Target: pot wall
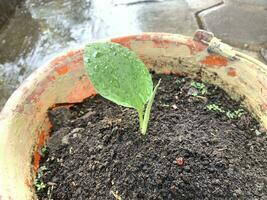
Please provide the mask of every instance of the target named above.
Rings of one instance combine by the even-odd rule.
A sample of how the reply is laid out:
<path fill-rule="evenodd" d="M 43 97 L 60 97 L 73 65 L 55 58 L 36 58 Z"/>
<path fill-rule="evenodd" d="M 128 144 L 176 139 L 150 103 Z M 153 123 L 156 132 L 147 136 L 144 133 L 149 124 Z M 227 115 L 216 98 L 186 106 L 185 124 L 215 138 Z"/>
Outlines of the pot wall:
<path fill-rule="evenodd" d="M 0 115 L 0 200 L 8 199 L 19 200 L 34 199 L 35 195 L 32 189 L 33 175 L 38 168 L 40 156 L 38 152 L 45 140 L 51 127 L 47 117 L 47 110 L 54 106 L 65 105 L 80 102 L 85 98 L 96 93 L 90 82 L 85 74 L 82 57 L 83 47 L 75 50 L 71 50 L 58 56 L 37 70 L 15 91 L 6 104 Z M 187 75 L 220 86 L 233 97 L 237 99 L 241 97 L 244 98 L 243 103 L 259 120 L 267 129 L 267 67 L 258 65 L 242 59 L 230 61 L 223 57 L 216 55 L 210 54 L 206 51 L 207 46 L 189 37 L 179 35 L 162 33 L 145 33 L 143 34 L 104 40 L 119 43 L 135 51 L 151 70 L 161 73 L 173 73 Z"/>

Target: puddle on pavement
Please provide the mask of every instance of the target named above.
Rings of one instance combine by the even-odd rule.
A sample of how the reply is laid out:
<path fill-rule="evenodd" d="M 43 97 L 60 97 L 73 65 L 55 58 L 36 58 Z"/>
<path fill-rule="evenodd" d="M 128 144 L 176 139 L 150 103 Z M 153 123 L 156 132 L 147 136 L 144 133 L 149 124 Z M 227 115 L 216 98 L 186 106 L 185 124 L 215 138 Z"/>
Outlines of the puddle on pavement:
<path fill-rule="evenodd" d="M 164 0 L 166 1 L 154 0 L 141 1 L 133 0 L 40 0 L 26 0 L 24 4 L 17 9 L 15 14 L 6 26 L 1 29 L 0 38 L 0 109 L 10 95 L 18 86 L 33 70 L 37 68 L 57 54 L 70 48 L 76 47 L 94 40 L 106 37 L 149 31 L 177 33 L 191 35 L 193 30 L 197 29 L 196 23 L 188 14 L 188 6 L 184 0 Z M 180 20 L 186 21 L 185 25 L 181 26 Z"/>

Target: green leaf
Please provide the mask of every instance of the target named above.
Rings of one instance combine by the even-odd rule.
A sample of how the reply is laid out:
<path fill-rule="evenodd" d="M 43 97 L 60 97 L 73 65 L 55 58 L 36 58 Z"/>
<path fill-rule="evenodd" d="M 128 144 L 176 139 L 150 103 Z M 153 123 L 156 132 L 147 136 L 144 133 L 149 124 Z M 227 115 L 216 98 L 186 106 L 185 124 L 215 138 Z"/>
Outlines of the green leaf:
<path fill-rule="evenodd" d="M 114 43 L 93 43 L 86 46 L 84 52 L 84 62 L 86 71 L 92 83 L 99 94 L 107 99 L 112 101 L 118 104 L 126 107 L 135 108 L 136 110 L 143 111 L 145 103 L 147 102 L 151 95 L 153 90 L 153 85 L 151 76 L 148 70 L 143 62 L 139 59 L 135 53 L 124 47 L 118 44 Z"/>

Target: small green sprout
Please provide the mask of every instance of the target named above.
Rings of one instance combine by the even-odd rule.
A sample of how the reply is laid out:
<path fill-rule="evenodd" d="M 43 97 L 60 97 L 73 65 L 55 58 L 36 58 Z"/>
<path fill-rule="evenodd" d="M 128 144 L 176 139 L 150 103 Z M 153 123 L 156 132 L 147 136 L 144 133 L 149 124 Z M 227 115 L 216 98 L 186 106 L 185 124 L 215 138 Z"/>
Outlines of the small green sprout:
<path fill-rule="evenodd" d="M 207 93 L 207 89 L 205 85 L 202 83 L 198 83 L 200 82 L 193 81 L 192 83 L 191 81 L 191 86 L 198 90 L 198 93 L 193 93 L 192 96 L 197 96 L 199 92 L 201 95 L 205 95 Z"/>
<path fill-rule="evenodd" d="M 256 136 L 259 136 L 263 134 L 258 130 L 255 130 Z"/>
<path fill-rule="evenodd" d="M 211 104 L 207 105 L 207 107 L 209 110 L 221 113 L 225 113 L 224 109 L 215 104 Z"/>
<path fill-rule="evenodd" d="M 160 80 L 153 90 L 153 84 L 151 75 L 143 62 L 139 59 L 135 53 L 120 45 L 115 43 L 93 43 L 86 46 L 84 50 L 84 63 L 87 74 L 94 87 L 99 94 L 105 98 L 119 105 L 135 109 L 138 113 L 139 123 L 141 134 L 145 135 L 146 133 L 152 105 L 158 86 L 159 88 Z"/>
<path fill-rule="evenodd" d="M 47 149 L 46 146 L 43 146 L 40 151 L 40 153 L 41 157 L 45 157 L 46 153 L 47 153 Z"/>
<path fill-rule="evenodd" d="M 180 85 L 181 81 L 182 80 L 178 79 L 174 81 L 176 82 L 175 83 L 178 85 Z"/>
<path fill-rule="evenodd" d="M 37 191 L 44 190 L 42 189 L 46 188 L 46 186 L 41 180 L 42 176 L 44 175 L 44 171 L 46 171 L 49 169 L 45 166 L 41 166 L 38 170 L 37 176 L 35 180 L 34 181 L 34 185 L 37 190 Z"/>
<path fill-rule="evenodd" d="M 228 118 L 231 119 L 237 119 L 241 117 L 243 115 L 245 111 L 242 109 L 235 110 L 233 111 L 229 111 L 231 110 L 226 111 L 221 107 L 217 106 L 219 105 L 214 104 L 211 104 L 207 105 L 207 107 L 209 110 L 221 113 L 225 113 Z"/>
<path fill-rule="evenodd" d="M 177 78 L 175 81 L 176 84 L 179 85 L 180 85 L 180 84 L 185 82 L 185 78 Z"/>
<path fill-rule="evenodd" d="M 48 170 L 49 169 L 45 166 L 41 166 L 38 171 L 38 172 L 43 173 L 43 172 Z"/>
<path fill-rule="evenodd" d="M 198 96 L 198 92 L 193 92 L 191 95 L 191 96 L 196 97 Z"/>
<path fill-rule="evenodd" d="M 44 189 L 45 187 L 46 189 L 46 185 L 41 181 L 37 181 L 35 182 L 34 183 L 35 188 L 36 186 L 37 191 L 40 191 Z"/>
<path fill-rule="evenodd" d="M 226 116 L 230 119 L 235 119 L 239 118 L 244 114 L 244 110 L 242 109 L 237 109 L 239 110 L 231 111 L 227 111 Z"/>

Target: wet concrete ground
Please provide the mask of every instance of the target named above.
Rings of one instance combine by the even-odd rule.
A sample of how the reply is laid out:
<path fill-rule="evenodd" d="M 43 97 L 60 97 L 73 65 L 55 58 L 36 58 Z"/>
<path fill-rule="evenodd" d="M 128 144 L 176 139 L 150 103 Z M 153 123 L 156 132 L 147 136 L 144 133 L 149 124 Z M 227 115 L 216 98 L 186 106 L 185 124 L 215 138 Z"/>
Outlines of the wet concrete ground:
<path fill-rule="evenodd" d="M 8 25 L 2 29 L 0 36 L 0 106 L 2 106 L 10 95 L 17 87 L 32 71 L 46 62 L 54 56 L 66 49 L 71 48 L 84 43 L 109 36 L 121 35 L 131 33 L 146 31 L 160 31 L 176 33 L 191 34 L 197 27 L 192 18 L 188 17 L 186 12 L 189 6 L 183 0 L 179 1 L 167 1 L 163 2 L 157 1 L 138 2 L 134 1 L 90 0 L 27 0 L 26 3 L 21 5 L 17 10 L 14 17 L 10 20 Z M 187 21 L 186 27 L 178 24 L 179 20 Z"/>
<path fill-rule="evenodd" d="M 208 14 L 207 10 L 217 5 L 222 4 L 222 0 L 206 0 L 204 1 L 194 0 L 111 0 L 27 0 L 16 10 L 15 14 L 4 27 L 0 30 L 0 109 L 10 95 L 27 76 L 35 69 L 39 67 L 57 54 L 67 49 L 98 39 L 106 37 L 143 32 L 166 32 L 193 35 L 194 31 L 203 25 L 199 21 L 198 14 L 204 11 Z M 202 17 L 207 21 L 205 17 L 206 14 Z"/>

